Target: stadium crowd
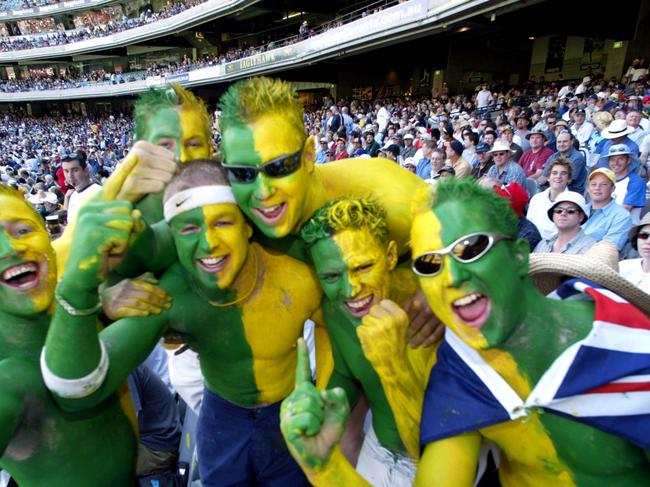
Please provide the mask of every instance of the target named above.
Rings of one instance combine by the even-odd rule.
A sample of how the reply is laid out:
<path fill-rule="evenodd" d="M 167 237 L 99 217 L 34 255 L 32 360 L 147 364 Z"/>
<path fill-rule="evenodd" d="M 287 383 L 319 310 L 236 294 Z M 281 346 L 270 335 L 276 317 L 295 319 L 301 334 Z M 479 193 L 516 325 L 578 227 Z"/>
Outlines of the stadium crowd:
<path fill-rule="evenodd" d="M 204 2 L 206 0 L 190 0 L 185 2 L 168 3 L 158 12 L 148 9 L 136 17 L 130 18 L 125 16 L 120 20 L 79 29 L 54 32 L 26 37 L 0 37 L 0 51 L 4 52 L 62 45 L 105 36 L 113 34 L 171 17 Z"/>
<path fill-rule="evenodd" d="M 432 98 L 399 97 L 376 102 L 326 99 L 324 105 L 308 107 L 305 116 L 305 128 L 317 141 L 316 164 L 347 158 L 383 156 L 393 160 L 432 184 L 440 177 L 475 177 L 495 186 L 513 199 L 513 206 L 521 219 L 522 232 L 529 238 L 533 249 L 583 254 L 594 242 L 604 239 L 614 242 L 623 256 L 636 256 L 628 237 L 629 228 L 638 223 L 645 212 L 650 144 L 650 87 L 645 74 L 633 75 L 641 61 L 636 60 L 622 80 L 605 80 L 599 73 L 584 77 L 580 82 L 557 83 L 531 79 L 522 87 L 481 84 L 473 95 L 448 96 L 443 89 Z M 132 126 L 129 117 L 123 115 L 98 117 L 68 116 L 33 117 L 5 115 L 0 143 L 3 149 L 0 161 L 3 181 L 22 190 L 35 201 L 57 198 L 57 204 L 65 205 L 66 184 L 61 175 L 60 162 L 69 153 L 81 153 L 98 183 L 108 175 L 130 147 Z M 567 190 L 571 191 L 568 201 L 557 198 Z M 573 219 L 565 230 L 564 216 Z M 572 213 L 562 212 L 563 207 L 573 209 Z"/>

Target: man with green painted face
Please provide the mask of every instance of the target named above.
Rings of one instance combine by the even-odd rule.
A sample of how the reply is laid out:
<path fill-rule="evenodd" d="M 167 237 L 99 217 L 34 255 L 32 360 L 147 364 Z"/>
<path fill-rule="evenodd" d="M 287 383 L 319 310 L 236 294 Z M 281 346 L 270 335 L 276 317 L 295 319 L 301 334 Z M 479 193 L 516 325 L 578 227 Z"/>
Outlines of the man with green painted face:
<path fill-rule="evenodd" d="M 58 307 L 46 345 L 43 365 L 48 374 L 73 383 L 105 363 L 107 372 L 98 384 L 68 407 L 84 409 L 103 399 L 143 359 L 166 330 L 184 334 L 188 344 L 198 352 L 206 385 L 198 427 L 198 448 L 202 483 L 207 486 L 260 484 L 277 485 L 306 485 L 304 476 L 287 451 L 279 429 L 279 403 L 292 389 L 296 360 L 295 341 L 302 333 L 304 321 L 312 317 L 319 324 L 321 294 L 316 277 L 308 266 L 289 257 L 270 252 L 249 240 L 252 230 L 239 210 L 221 167 L 211 161 L 194 161 L 183 166 L 166 190 L 164 212 L 174 240 L 178 259 L 161 277 L 159 286 L 174 297 L 173 305 L 158 316 L 118 320 L 98 335 L 93 324 L 94 316 L 71 315 L 70 311 L 92 309 L 97 300 L 97 287 L 113 264 L 109 256 L 123 251 L 128 244 L 134 217 L 129 203 L 119 202 L 90 205 L 82 210 L 75 247 L 57 291 L 69 307 Z M 97 245 L 85 244 L 90 238 L 99 239 Z"/>
<path fill-rule="evenodd" d="M 398 422 L 394 416 L 377 373 L 364 355 L 357 330 L 372 307 L 386 298 L 404 304 L 415 294 L 417 287 L 415 276 L 407 269 L 397 269 L 397 245 L 389 237 L 383 209 L 375 203 L 365 199 L 343 198 L 329 203 L 319 210 L 302 228 L 301 235 L 309 247 L 315 270 L 324 292 L 323 309 L 325 321 L 331 339 L 335 362 L 334 369 L 328 388 L 340 387 L 344 389 L 351 404 L 355 404 L 361 391 L 368 398 L 372 415 L 372 427 L 366 435 L 356 468 L 372 485 L 387 485 L 396 486 L 411 485 L 415 476 L 415 463 L 406 453 L 406 448 L 398 430 Z M 435 349 L 410 350 L 423 364 L 435 356 Z M 403 436 L 417 438 L 418 422 L 413 422 L 402 428 Z M 312 387 L 312 405 L 316 404 L 319 393 Z M 401 340 L 406 351 L 406 327 Z M 300 442 L 291 446 L 300 449 Z M 304 397 L 300 403 L 306 404 Z"/>
<path fill-rule="evenodd" d="M 407 257 L 410 225 L 410 201 L 415 191 L 427 186 L 420 178 L 385 159 L 350 159 L 322 165 L 315 165 L 315 140 L 306 134 L 303 121 L 304 110 L 291 85 L 281 80 L 259 77 L 236 82 L 220 99 L 222 139 L 221 150 L 236 200 L 241 209 L 259 231 L 253 238 L 271 248 L 275 248 L 309 263 L 310 256 L 299 236 L 300 229 L 318 209 L 329 201 L 345 196 L 372 197 L 386 210 L 386 220 L 391 238 L 397 244 L 397 255 L 401 258 Z M 423 297 L 419 293 L 406 307 L 411 318 L 410 338 L 412 346 L 433 345 L 441 336 L 435 332 L 438 322 L 432 315 Z"/>
<path fill-rule="evenodd" d="M 321 207 L 330 200 L 345 196 L 372 197 L 386 209 L 388 226 L 392 239 L 396 241 L 399 257 L 406 253 L 411 218 L 409 214 L 411 195 L 426 184 L 416 176 L 385 159 L 350 160 L 315 166 L 315 141 L 306 135 L 303 120 L 303 108 L 290 84 L 282 81 L 261 77 L 236 82 L 221 98 L 222 152 L 237 202 L 243 211 L 267 238 L 278 239 L 292 235 L 291 243 L 296 241 L 301 226 Z"/>
<path fill-rule="evenodd" d="M 431 305 L 448 329 L 430 376 L 423 408 L 420 437 L 423 449 L 416 485 L 426 486 L 442 481 L 450 485 L 472 485 L 482 437 L 495 442 L 502 450 L 499 475 L 503 485 L 565 485 L 598 486 L 614 482 L 618 485 L 646 485 L 650 480 L 647 385 L 639 385 L 650 364 L 650 321 L 646 314 L 617 295 L 590 282 L 575 280 L 566 282 L 556 292 L 557 300 L 543 296 L 528 275 L 529 248 L 524 240 L 517 238 L 516 218 L 505 201 L 467 181 L 449 181 L 416 198 L 411 239 L 414 259 L 412 266 Z M 599 268 L 594 259 L 572 260 L 583 256 L 559 256 L 564 268 Z M 616 281 L 617 273 L 603 268 L 601 276 L 648 310 L 648 300 L 640 301 Z"/>
<path fill-rule="evenodd" d="M 130 486 L 135 476 L 135 459 L 137 447 L 135 418 L 128 418 L 120 405 L 121 398 L 129 402 L 127 389 L 120 390 L 120 396 L 113 394 L 81 416 L 59 408 L 44 385 L 39 366 L 39 357 L 50 323 L 56 285 L 56 262 L 47 232 L 41 218 L 15 190 L 0 184 L 0 467 L 9 472 L 21 487 Z"/>

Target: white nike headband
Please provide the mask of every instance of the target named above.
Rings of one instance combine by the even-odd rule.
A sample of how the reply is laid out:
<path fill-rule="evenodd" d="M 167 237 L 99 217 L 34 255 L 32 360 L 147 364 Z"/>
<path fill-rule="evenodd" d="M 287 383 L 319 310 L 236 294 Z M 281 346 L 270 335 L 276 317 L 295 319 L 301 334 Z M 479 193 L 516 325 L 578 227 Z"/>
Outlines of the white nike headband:
<path fill-rule="evenodd" d="M 236 203 L 234 195 L 230 186 L 224 185 L 212 185 L 208 186 L 202 186 L 190 188 L 179 192 L 170 197 L 164 204 L 164 217 L 167 224 L 177 215 L 194 209 L 213 204 Z"/>

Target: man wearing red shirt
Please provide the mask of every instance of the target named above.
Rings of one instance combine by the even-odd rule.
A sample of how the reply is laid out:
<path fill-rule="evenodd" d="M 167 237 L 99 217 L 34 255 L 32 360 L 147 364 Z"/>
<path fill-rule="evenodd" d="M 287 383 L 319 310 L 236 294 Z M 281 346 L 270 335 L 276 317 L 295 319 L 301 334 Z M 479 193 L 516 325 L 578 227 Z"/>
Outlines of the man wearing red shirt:
<path fill-rule="evenodd" d="M 526 177 L 536 180 L 543 174 L 544 165 L 549 157 L 554 153 L 552 149 L 548 148 L 543 144 L 548 140 L 546 134 L 540 130 L 536 130 L 528 133 L 526 136 L 530 144 L 531 149 L 527 151 L 523 154 L 518 162 L 524 170 Z"/>

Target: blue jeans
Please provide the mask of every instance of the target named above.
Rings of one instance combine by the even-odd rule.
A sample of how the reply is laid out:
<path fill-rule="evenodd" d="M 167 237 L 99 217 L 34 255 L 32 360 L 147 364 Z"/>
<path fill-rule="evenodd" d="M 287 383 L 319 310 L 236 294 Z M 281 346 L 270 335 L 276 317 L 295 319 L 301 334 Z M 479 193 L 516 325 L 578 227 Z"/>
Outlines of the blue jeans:
<path fill-rule="evenodd" d="M 197 442 L 200 478 L 204 487 L 244 486 L 256 485 L 274 487 L 294 487 L 309 486 L 307 479 L 288 451 L 280 430 L 280 403 L 252 408 L 244 408 L 223 399 L 206 389 L 203 398 L 197 426 Z"/>

